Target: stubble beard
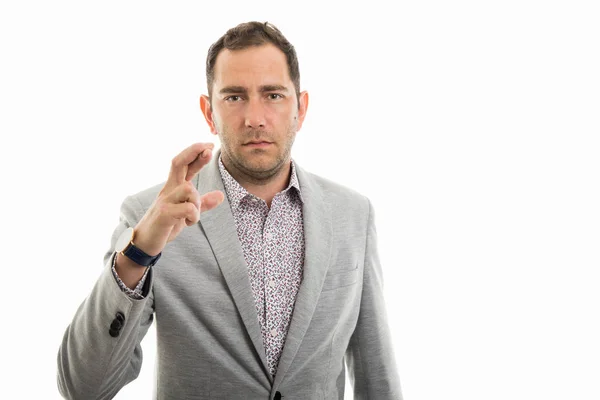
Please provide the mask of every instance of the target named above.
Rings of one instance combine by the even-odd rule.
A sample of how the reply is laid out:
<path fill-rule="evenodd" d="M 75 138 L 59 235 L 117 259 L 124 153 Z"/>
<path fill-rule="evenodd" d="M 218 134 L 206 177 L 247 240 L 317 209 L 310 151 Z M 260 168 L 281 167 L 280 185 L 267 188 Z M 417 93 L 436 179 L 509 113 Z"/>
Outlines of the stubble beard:
<path fill-rule="evenodd" d="M 291 158 L 291 150 L 296 137 L 296 121 L 286 128 L 287 133 L 283 141 L 279 141 L 273 144 L 277 151 L 274 158 L 270 158 L 266 162 L 262 160 L 252 160 L 242 155 L 240 151 L 236 151 L 241 144 L 253 139 L 259 139 L 272 140 L 269 134 L 264 131 L 256 131 L 246 132 L 242 135 L 232 132 L 225 126 L 218 130 L 222 149 L 224 156 L 234 169 L 243 174 L 245 179 L 253 181 L 255 183 L 264 183 L 277 175 Z M 252 151 L 258 154 L 265 151 L 261 149 L 256 149 Z M 238 137 L 243 137 L 238 141 L 234 139 Z M 283 146 L 280 151 L 280 146 Z"/>

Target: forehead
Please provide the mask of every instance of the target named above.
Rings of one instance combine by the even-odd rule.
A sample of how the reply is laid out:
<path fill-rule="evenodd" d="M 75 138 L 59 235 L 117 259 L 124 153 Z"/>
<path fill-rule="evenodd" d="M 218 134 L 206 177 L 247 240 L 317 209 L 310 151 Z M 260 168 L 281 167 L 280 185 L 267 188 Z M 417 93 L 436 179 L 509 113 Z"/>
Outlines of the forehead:
<path fill-rule="evenodd" d="M 214 83 L 215 87 L 220 87 L 232 85 L 250 87 L 266 84 L 276 84 L 287 85 L 291 84 L 287 62 L 285 54 L 278 48 L 270 43 L 258 46 L 253 46 L 240 50 L 235 50 L 223 49 L 218 55 L 215 63 L 214 76 Z"/>

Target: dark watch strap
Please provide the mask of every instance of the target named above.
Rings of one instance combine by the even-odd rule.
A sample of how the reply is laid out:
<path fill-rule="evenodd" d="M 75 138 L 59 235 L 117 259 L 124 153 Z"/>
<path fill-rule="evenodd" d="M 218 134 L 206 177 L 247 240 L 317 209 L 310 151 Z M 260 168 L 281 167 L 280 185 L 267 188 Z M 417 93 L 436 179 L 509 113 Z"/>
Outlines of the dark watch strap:
<path fill-rule="evenodd" d="M 136 263 L 140 265 L 148 267 L 152 267 L 158 261 L 162 254 L 162 252 L 155 256 L 151 256 L 147 254 L 140 249 L 136 247 L 133 243 L 129 243 L 131 244 L 124 250 L 123 254 Z"/>

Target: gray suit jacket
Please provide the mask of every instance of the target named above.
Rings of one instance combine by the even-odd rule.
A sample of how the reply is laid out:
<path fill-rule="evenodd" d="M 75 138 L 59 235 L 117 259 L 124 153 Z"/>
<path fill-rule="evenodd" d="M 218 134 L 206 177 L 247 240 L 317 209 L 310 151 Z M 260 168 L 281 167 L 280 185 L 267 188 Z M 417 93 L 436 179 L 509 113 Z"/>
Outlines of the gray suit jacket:
<path fill-rule="evenodd" d="M 377 253 L 373 210 L 367 197 L 298 168 L 297 173 L 304 201 L 303 210 L 306 249 L 303 277 L 275 379 L 268 372 L 264 347 L 246 265 L 227 197 L 221 206 L 202 214 L 198 224 L 185 228 L 176 239 L 167 245 L 160 260 L 149 272 L 145 285 L 146 299 L 134 300 L 121 291 L 111 271 L 115 242 L 122 231 L 138 222 L 157 196 L 164 183 L 126 198 L 121 207 L 120 222 L 113 233 L 111 247 L 104 257 L 105 267 L 90 295 L 81 305 L 65 333 L 58 355 L 58 385 L 62 396 L 71 399 L 111 399 L 125 385 L 138 376 L 142 361 L 141 341 L 152 322 L 156 318 L 157 346 L 157 363 L 155 389 L 156 399 L 273 399 L 282 395 L 285 400 L 308 399 L 344 399 L 345 361 L 353 383 L 355 399 L 401 400 L 400 385 L 386 315 L 383 293 L 383 276 Z M 217 153 L 193 180 L 200 194 L 216 189 L 224 191 L 217 163 Z M 108 334 L 118 312 L 122 313 L 124 321 L 117 337 Z"/>

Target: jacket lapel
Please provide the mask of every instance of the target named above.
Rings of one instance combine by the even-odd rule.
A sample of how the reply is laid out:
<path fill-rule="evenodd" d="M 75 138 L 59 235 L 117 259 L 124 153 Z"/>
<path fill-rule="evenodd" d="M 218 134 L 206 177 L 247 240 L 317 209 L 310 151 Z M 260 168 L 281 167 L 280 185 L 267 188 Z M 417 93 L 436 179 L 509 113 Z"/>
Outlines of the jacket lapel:
<path fill-rule="evenodd" d="M 302 281 L 297 296 L 290 325 L 273 384 L 276 388 L 282 381 L 298 350 L 311 320 L 318 301 L 328 267 L 331 253 L 332 230 L 330 206 L 322 191 L 313 178 L 296 164 L 297 173 L 303 200 L 303 212 L 305 247 L 305 256 Z"/>
<path fill-rule="evenodd" d="M 317 304 L 330 260 L 332 233 L 330 206 L 321 189 L 310 175 L 295 164 L 303 200 L 303 214 L 305 245 L 305 256 L 302 281 L 297 296 L 291 321 L 273 385 L 275 387 L 281 383 L 299 348 L 310 323 Z M 235 222 L 226 195 L 223 203 L 214 209 L 201 214 L 200 224 L 211 246 L 248 333 L 262 362 L 266 375 L 272 381 L 268 366 L 246 263 L 237 234 Z M 211 162 L 202 169 L 196 178 L 197 189 L 201 195 L 212 190 L 219 190 L 225 192 L 218 166 L 219 150 L 213 154 Z"/>
<path fill-rule="evenodd" d="M 248 272 L 247 266 L 238 237 L 235 223 L 227 197 L 226 195 L 223 203 L 212 210 L 203 212 L 199 222 L 211 246 L 217 261 L 248 333 L 262 362 L 265 373 L 272 380 L 269 372 L 264 346 Z M 197 189 L 201 195 L 209 191 L 218 190 L 225 192 L 218 166 L 219 150 L 213 154 L 211 162 L 204 167 L 197 175 Z"/>

